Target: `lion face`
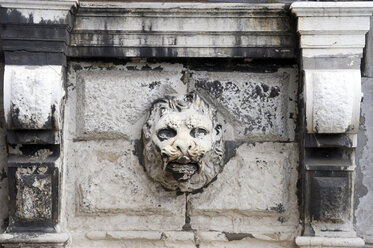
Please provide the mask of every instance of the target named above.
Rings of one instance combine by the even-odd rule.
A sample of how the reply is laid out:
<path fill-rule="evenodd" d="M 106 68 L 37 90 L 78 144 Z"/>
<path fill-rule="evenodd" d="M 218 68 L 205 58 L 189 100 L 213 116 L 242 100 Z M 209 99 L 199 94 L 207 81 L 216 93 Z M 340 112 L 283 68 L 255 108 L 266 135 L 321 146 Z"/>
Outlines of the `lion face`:
<path fill-rule="evenodd" d="M 143 129 L 144 153 L 144 158 L 145 168 L 149 175 L 168 189 L 189 192 L 200 188 L 212 180 L 222 169 L 222 156 L 221 127 L 216 120 L 216 111 L 210 107 L 199 97 L 195 94 L 188 94 L 183 96 L 167 96 L 163 99 L 158 100 L 154 103 L 149 117 Z"/>

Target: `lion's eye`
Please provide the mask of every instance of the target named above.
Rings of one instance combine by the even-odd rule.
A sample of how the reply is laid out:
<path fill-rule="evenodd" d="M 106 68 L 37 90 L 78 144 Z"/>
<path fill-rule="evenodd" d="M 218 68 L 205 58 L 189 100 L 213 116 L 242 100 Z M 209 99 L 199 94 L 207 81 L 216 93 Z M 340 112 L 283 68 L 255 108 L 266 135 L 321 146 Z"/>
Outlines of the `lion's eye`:
<path fill-rule="evenodd" d="M 157 134 L 157 138 L 158 137 L 160 141 L 163 141 L 176 136 L 177 132 L 174 129 L 170 128 L 165 128 L 160 130 L 159 130 Z"/>
<path fill-rule="evenodd" d="M 202 128 L 194 128 L 190 131 L 190 135 L 195 138 L 199 138 L 204 136 L 207 135 L 208 131 L 206 129 Z"/>

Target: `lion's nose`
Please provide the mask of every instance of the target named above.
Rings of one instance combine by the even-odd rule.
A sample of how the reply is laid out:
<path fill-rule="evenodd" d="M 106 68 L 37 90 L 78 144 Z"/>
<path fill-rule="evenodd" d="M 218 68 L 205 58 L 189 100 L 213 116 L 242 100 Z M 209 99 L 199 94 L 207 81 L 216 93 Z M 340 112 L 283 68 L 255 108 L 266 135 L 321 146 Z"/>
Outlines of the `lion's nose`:
<path fill-rule="evenodd" d="M 187 155 L 189 150 L 193 148 L 195 145 L 195 144 L 192 138 L 187 136 L 188 135 L 179 135 L 174 142 L 173 146 L 177 149 L 183 153 L 181 154 Z"/>

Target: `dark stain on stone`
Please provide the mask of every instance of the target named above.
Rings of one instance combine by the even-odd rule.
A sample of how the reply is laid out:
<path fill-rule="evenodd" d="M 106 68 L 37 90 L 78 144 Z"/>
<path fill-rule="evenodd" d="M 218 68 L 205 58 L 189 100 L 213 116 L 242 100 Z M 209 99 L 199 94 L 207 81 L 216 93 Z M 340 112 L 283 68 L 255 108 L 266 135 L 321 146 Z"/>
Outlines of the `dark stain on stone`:
<path fill-rule="evenodd" d="M 143 153 L 144 145 L 142 141 L 142 139 L 138 140 L 135 140 L 134 143 L 135 143 L 134 146 L 135 150 L 134 148 L 133 154 L 138 157 L 139 162 L 143 168 L 145 172 L 146 170 L 145 171 L 144 161 L 144 157 Z"/>
<path fill-rule="evenodd" d="M 272 98 L 279 96 L 280 92 L 280 88 L 276 86 L 275 87 L 271 87 L 271 91 L 269 97 Z"/>
<path fill-rule="evenodd" d="M 167 57 L 177 57 L 178 55 L 178 53 L 176 49 L 171 47 L 165 47 L 167 48 L 161 47 L 141 47 L 140 49 L 139 47 L 139 52 L 140 56 L 139 57 L 145 58 L 158 57 L 162 58 Z"/>
<path fill-rule="evenodd" d="M 220 81 L 214 80 L 216 81 L 212 81 L 200 80 L 201 81 L 197 81 L 195 85 L 198 89 L 199 88 L 203 89 L 207 91 L 215 97 L 217 98 L 221 96 L 223 92 L 224 88 Z"/>
<path fill-rule="evenodd" d="M 284 213 L 285 211 L 285 210 L 284 206 L 280 203 L 278 204 L 274 207 L 271 207 L 270 210 L 275 211 L 279 213 Z"/>
<path fill-rule="evenodd" d="M 151 83 L 150 82 L 149 87 L 151 89 L 153 89 L 161 85 L 160 81 L 155 81 Z"/>
<path fill-rule="evenodd" d="M 137 69 L 138 71 L 137 66 L 126 66 L 127 70 L 132 71 L 137 71 Z"/>
<path fill-rule="evenodd" d="M 226 237 L 228 241 L 234 241 L 241 240 L 245 238 L 255 238 L 252 234 L 248 233 L 235 233 L 223 232 Z"/>
<path fill-rule="evenodd" d="M 75 71 L 82 70 L 83 69 L 81 65 L 79 64 L 73 64 L 73 68 Z"/>
<path fill-rule="evenodd" d="M 287 222 L 287 219 L 286 218 L 281 216 L 280 218 L 279 216 L 277 220 L 281 223 L 283 224 L 283 223 Z"/>
<path fill-rule="evenodd" d="M 187 214 L 185 217 L 185 223 L 182 227 L 182 230 L 185 231 L 192 231 L 192 227 L 191 225 L 190 218 Z"/>
<path fill-rule="evenodd" d="M 158 66 L 152 69 L 154 71 L 159 71 L 159 72 L 163 71 L 163 68 L 160 66 Z"/>
<path fill-rule="evenodd" d="M 0 173 L 0 181 L 1 181 L 7 178 L 8 177 L 6 172 L 4 167 L 3 169 L 2 167 L 2 171 Z"/>
<path fill-rule="evenodd" d="M 152 68 L 147 64 L 143 66 L 142 66 L 141 70 L 146 71 L 150 71 Z"/>
<path fill-rule="evenodd" d="M 8 13 L 8 9 L 6 8 L 0 8 L 0 21 L 3 23 L 9 22 L 10 23 L 31 23 L 31 21 L 22 15 L 22 13 L 14 9 L 11 9 Z"/>
<path fill-rule="evenodd" d="M 263 91 L 266 92 L 269 90 L 269 86 L 265 84 L 262 84 Z"/>
<path fill-rule="evenodd" d="M 3 219 L 3 224 L 1 228 L 3 230 L 7 227 L 9 226 L 9 217 L 7 217 Z"/>
<path fill-rule="evenodd" d="M 56 121 L 54 117 L 54 115 L 56 111 L 56 107 L 53 103 L 51 106 L 51 128 L 55 129 L 56 127 Z"/>
<path fill-rule="evenodd" d="M 15 104 L 12 104 L 11 113 L 11 119 L 12 127 L 21 128 L 22 128 L 22 125 L 19 120 L 19 115 L 20 111 L 19 108 L 16 107 Z"/>
<path fill-rule="evenodd" d="M 315 127 L 315 133 L 319 133 L 318 129 L 319 131 L 319 125 L 318 121 L 316 121 L 315 125 L 314 129 Z"/>
<path fill-rule="evenodd" d="M 262 89 L 259 85 L 256 85 L 255 88 L 255 92 L 257 96 L 262 97 L 263 96 Z"/>
<path fill-rule="evenodd" d="M 230 141 L 225 141 L 224 144 L 224 164 L 226 164 L 230 159 L 236 155 L 236 152 L 237 148 L 244 142 Z"/>

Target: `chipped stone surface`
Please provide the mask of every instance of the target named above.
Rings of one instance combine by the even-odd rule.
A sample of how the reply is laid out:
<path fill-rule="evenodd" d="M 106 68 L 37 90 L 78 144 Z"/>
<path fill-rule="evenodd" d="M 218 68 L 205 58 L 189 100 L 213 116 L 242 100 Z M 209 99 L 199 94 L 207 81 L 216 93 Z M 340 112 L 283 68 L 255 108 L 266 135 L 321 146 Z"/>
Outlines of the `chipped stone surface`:
<path fill-rule="evenodd" d="M 52 218 L 52 182 L 51 175 L 44 174 L 46 168 L 42 166 L 38 167 L 34 167 L 24 168 L 18 168 L 16 174 L 16 185 L 17 191 L 16 208 L 16 217 L 21 220 L 26 221 L 34 221 L 47 220 Z"/>
<path fill-rule="evenodd" d="M 225 121 L 232 125 L 230 128 L 227 126 L 224 131 L 228 139 L 245 140 L 255 140 L 266 141 L 279 140 L 283 141 L 288 140 L 294 140 L 296 116 L 297 86 L 297 68 L 290 68 L 288 69 L 281 69 L 276 72 L 268 73 L 226 72 L 191 71 L 191 89 L 194 89 L 204 96 L 217 107 L 222 114 Z"/>
<path fill-rule="evenodd" d="M 297 228 L 298 214 L 295 192 L 296 192 L 296 181 L 298 157 L 298 150 L 297 145 L 293 144 L 273 143 L 257 143 L 252 145 L 244 144 L 237 149 L 236 154 L 225 166 L 224 170 L 212 184 L 201 193 L 188 196 L 188 202 L 192 228 L 199 230 L 218 230 L 228 232 L 238 232 L 242 233 L 254 231 L 277 230 L 292 232 Z"/>
<path fill-rule="evenodd" d="M 76 195 L 76 202 L 72 196 L 67 199 L 66 214 L 69 230 L 100 230 L 104 228 L 108 230 L 181 230 L 184 223 L 185 213 L 185 196 L 165 191 L 159 184 L 152 181 L 146 174 L 138 159 L 135 155 L 135 143 L 123 140 L 117 141 L 86 141 L 69 144 L 69 152 L 72 156 L 68 159 L 67 178 L 66 186 L 68 195 Z M 100 223 L 111 223 L 103 228 Z"/>
<path fill-rule="evenodd" d="M 167 94 L 178 93 L 186 93 L 186 87 L 181 80 L 183 67 L 179 64 L 166 64 L 128 63 L 124 66 L 115 66 L 111 64 L 104 65 L 99 67 L 95 66 L 87 66 L 73 65 L 72 70 L 76 69 L 75 73 L 72 77 L 70 83 L 77 87 L 77 114 L 76 118 L 77 126 L 77 136 L 81 138 L 114 138 L 123 137 L 133 139 L 138 138 L 141 134 L 141 130 L 145 117 L 150 106 L 153 101 Z M 76 81 L 73 79 L 76 75 Z"/>
<path fill-rule="evenodd" d="M 359 124 L 361 93 L 361 87 L 360 70 L 326 70 L 322 71 L 316 70 L 305 70 L 305 91 L 306 113 L 307 131 L 310 133 L 357 133 Z"/>
<path fill-rule="evenodd" d="M 54 129 L 58 130 L 60 127 L 60 108 L 61 100 L 64 94 L 63 85 L 63 66 L 28 66 L 8 65 L 5 67 L 4 80 L 4 103 L 5 115 L 8 129 Z"/>

